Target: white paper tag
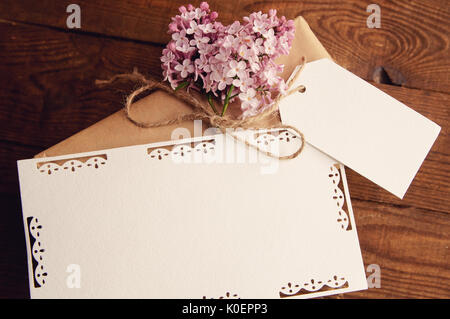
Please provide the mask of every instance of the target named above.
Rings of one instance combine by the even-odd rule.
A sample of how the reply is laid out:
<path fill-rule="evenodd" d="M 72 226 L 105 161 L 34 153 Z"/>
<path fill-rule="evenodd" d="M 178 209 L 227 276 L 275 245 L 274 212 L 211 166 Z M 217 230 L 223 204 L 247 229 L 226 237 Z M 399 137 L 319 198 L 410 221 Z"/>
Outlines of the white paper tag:
<path fill-rule="evenodd" d="M 441 127 L 340 66 L 328 59 L 321 59 L 307 64 L 294 85 L 304 84 L 306 88 L 305 93 L 295 93 L 283 100 L 280 105 L 280 113 L 283 124 L 293 125 L 304 133 L 306 141 L 400 198 L 404 195 L 439 133 Z"/>

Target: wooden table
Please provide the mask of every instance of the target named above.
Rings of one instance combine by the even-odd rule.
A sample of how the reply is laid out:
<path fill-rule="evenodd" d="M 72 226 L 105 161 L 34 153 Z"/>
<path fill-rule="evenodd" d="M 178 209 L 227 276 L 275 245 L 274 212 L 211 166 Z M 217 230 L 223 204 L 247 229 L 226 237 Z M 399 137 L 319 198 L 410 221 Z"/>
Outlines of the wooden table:
<path fill-rule="evenodd" d="M 442 131 L 404 199 L 399 200 L 349 169 L 348 179 L 365 266 L 377 263 L 381 269 L 381 287 L 340 296 L 344 298 L 421 298 L 450 297 L 449 235 L 450 231 L 450 146 L 448 134 L 450 77 L 449 34 L 450 11 L 448 0 L 410 1 L 377 1 L 381 8 L 381 29 L 366 27 L 368 1 L 293 1 L 215 0 L 208 3 L 220 14 L 220 20 L 226 24 L 254 11 L 276 8 L 290 19 L 302 14 L 319 39 L 338 63 L 439 124 Z M 159 55 L 168 38 L 166 30 L 169 19 L 186 0 L 143 0 L 75 1 L 81 8 L 81 29 L 69 30 L 66 25 L 66 7 L 74 1 L 2 0 L 0 4 L 0 199 L 2 217 L 0 223 L 0 297 L 29 297 L 25 245 L 15 160 L 31 157 L 35 154 L 118 110 L 128 90 L 100 89 L 94 86 L 94 80 L 129 71 L 136 67 L 150 75 L 160 75 Z"/>

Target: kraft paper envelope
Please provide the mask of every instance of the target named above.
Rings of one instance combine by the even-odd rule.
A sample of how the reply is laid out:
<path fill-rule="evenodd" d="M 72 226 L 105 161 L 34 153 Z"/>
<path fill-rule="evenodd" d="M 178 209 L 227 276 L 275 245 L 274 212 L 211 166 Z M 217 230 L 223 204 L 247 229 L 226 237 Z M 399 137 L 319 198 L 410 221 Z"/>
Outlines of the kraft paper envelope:
<path fill-rule="evenodd" d="M 27 244 L 31 298 L 114 298 L 118 297 L 179 298 L 308 298 L 365 289 L 367 284 L 343 165 L 307 144 L 299 157 L 288 161 L 278 161 L 246 147 L 229 136 L 219 134 L 204 137 L 119 148 L 47 158 L 35 158 L 18 162 L 24 224 Z M 250 143 L 281 155 L 291 154 L 301 145 L 299 138 L 286 130 L 272 130 L 268 132 L 244 132 Z"/>
<path fill-rule="evenodd" d="M 439 126 L 367 82 L 328 59 L 322 59 L 307 64 L 295 83 L 302 84 L 306 87 L 305 93 L 296 93 L 284 99 L 280 105 L 280 112 L 283 123 L 292 125 L 301 129 L 308 142 L 400 198 L 404 195 L 438 135 L 440 130 Z"/>

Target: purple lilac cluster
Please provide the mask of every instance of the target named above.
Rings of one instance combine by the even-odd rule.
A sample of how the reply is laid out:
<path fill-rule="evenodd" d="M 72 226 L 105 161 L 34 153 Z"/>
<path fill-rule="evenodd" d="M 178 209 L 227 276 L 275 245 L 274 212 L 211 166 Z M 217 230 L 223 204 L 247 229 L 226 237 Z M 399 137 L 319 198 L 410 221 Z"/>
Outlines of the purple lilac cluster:
<path fill-rule="evenodd" d="M 212 12 L 206 2 L 201 2 L 199 9 L 190 5 L 179 7 L 180 14 L 172 18 L 169 29 L 172 39 L 163 51 L 161 59 L 164 79 L 168 81 L 174 89 L 184 87 L 198 90 L 208 95 L 211 106 L 215 109 L 211 99 L 214 95 L 223 102 L 223 115 L 229 103 L 236 98 L 240 99 L 243 117 L 257 114 L 273 103 L 274 95 L 286 90 L 286 85 L 284 81 L 278 74 L 283 70 L 283 66 L 276 64 L 274 60 L 279 56 L 288 54 L 294 37 L 294 22 L 283 17 L 278 18 L 275 10 L 270 10 L 267 15 L 257 11 L 244 18 L 242 24 L 238 21 L 226 26 L 217 21 L 218 13 Z"/>

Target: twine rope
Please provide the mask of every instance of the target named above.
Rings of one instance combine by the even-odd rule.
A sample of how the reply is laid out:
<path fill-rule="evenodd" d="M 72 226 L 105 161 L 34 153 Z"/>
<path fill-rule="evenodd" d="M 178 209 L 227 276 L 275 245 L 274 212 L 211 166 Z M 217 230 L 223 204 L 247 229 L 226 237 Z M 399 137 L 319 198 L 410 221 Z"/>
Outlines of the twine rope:
<path fill-rule="evenodd" d="M 236 140 L 243 143 L 247 146 L 255 149 L 270 157 L 282 160 L 292 159 L 297 157 L 303 150 L 305 142 L 303 133 L 295 127 L 290 125 L 281 124 L 259 127 L 255 124 L 260 121 L 265 120 L 276 115 L 278 111 L 279 103 L 286 97 L 296 92 L 304 92 L 306 88 L 302 85 L 293 87 L 293 85 L 303 69 L 306 62 L 306 58 L 302 57 L 301 62 L 295 69 L 286 84 L 288 88 L 284 94 L 279 93 L 270 107 L 264 110 L 259 114 L 241 119 L 233 119 L 225 116 L 223 117 L 213 112 L 208 103 L 201 102 L 186 90 L 175 90 L 170 86 L 164 82 L 160 82 L 152 79 L 148 79 L 135 68 L 131 74 L 118 74 L 107 80 L 96 80 L 96 84 L 101 86 L 110 84 L 116 81 L 128 80 L 145 84 L 127 96 L 124 109 L 126 118 L 132 123 L 138 127 L 143 128 L 154 128 L 177 124 L 187 121 L 200 120 L 208 122 L 211 126 L 219 129 L 223 134 L 227 134 Z M 153 92 L 157 90 L 161 90 L 189 104 L 193 109 L 193 113 L 182 114 L 170 119 L 163 120 L 156 122 L 143 122 L 133 119 L 130 114 L 133 103 L 136 97 L 146 91 Z M 264 150 L 242 138 L 230 133 L 228 129 L 237 129 L 237 128 L 257 130 L 262 129 L 283 128 L 293 130 L 301 140 L 301 145 L 293 154 L 282 156 Z"/>

